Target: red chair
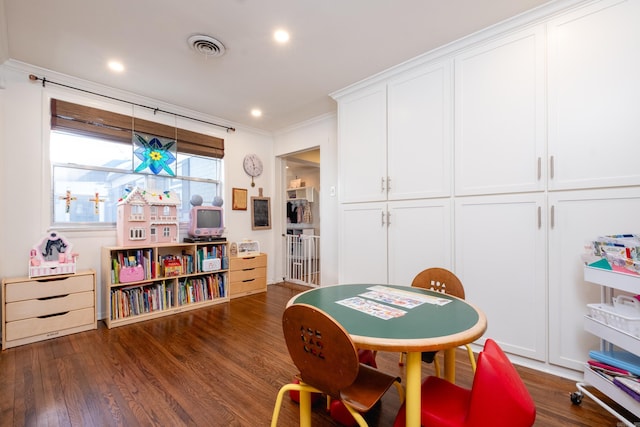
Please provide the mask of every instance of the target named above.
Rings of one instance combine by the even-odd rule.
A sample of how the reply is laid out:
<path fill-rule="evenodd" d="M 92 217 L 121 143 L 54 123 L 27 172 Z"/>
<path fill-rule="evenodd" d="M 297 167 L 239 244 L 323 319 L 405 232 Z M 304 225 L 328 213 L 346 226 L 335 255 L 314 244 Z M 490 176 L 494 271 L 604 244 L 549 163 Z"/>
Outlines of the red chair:
<path fill-rule="evenodd" d="M 495 341 L 487 338 L 483 351 L 478 356 L 477 367 L 472 386 L 470 390 L 455 385 L 435 376 L 429 376 L 423 383 L 421 389 L 421 425 L 427 427 L 529 427 L 533 425 L 536 415 L 535 405 L 529 393 L 514 367 Z M 406 424 L 405 408 L 403 403 L 395 420 L 394 427 L 400 427 Z"/>

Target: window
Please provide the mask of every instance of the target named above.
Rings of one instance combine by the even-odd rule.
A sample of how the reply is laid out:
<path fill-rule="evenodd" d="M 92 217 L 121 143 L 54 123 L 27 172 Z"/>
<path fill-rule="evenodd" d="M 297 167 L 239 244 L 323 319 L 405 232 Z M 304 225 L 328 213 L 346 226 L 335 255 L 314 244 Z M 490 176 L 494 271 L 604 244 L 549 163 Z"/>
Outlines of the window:
<path fill-rule="evenodd" d="M 198 145 L 189 142 L 188 137 L 214 138 L 190 132 L 184 145 L 178 138 L 175 176 L 134 173 L 132 135 L 130 130 L 117 138 L 101 134 L 101 126 L 94 126 L 96 130 L 77 129 L 73 127 L 88 126 L 86 122 L 91 120 L 70 119 L 72 124 L 62 126 L 59 122 L 66 120 L 71 113 L 60 113 L 61 108 L 70 105 L 78 111 L 90 110 L 91 115 L 101 111 L 52 99 L 52 129 L 50 133 L 50 150 L 52 193 L 51 201 L 53 227 L 90 225 L 113 226 L 116 222 L 116 205 L 128 189 L 135 187 L 158 191 L 172 191 L 180 195 L 179 217 L 181 222 L 188 222 L 190 206 L 190 200 L 193 195 L 201 195 L 205 204 L 211 204 L 216 196 L 222 194 L 223 159 L 219 151 L 212 150 L 208 157 L 206 145 Z M 133 219 L 145 221 L 143 207 L 132 210 Z M 132 230 L 132 238 L 145 239 L 144 231 Z M 163 211 L 150 213 L 155 216 L 170 214 Z M 95 122 L 105 123 L 102 119 L 91 119 Z M 109 115 L 114 113 L 102 112 Z"/>
<path fill-rule="evenodd" d="M 129 231 L 131 241 L 132 240 L 143 240 L 146 238 L 145 229 L 143 228 L 131 228 Z"/>

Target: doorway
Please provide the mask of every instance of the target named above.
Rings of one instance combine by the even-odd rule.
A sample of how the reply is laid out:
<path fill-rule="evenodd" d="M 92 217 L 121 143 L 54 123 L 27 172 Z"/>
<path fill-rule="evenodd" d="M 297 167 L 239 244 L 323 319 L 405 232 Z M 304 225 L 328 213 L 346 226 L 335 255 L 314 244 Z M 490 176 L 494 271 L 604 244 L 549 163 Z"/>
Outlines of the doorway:
<path fill-rule="evenodd" d="M 284 280 L 295 283 L 310 286 L 320 286 L 320 201 L 319 197 L 320 173 L 320 149 L 317 148 L 287 155 L 282 158 L 284 183 L 284 216 L 286 223 L 283 239 L 284 266 L 283 270 Z"/>

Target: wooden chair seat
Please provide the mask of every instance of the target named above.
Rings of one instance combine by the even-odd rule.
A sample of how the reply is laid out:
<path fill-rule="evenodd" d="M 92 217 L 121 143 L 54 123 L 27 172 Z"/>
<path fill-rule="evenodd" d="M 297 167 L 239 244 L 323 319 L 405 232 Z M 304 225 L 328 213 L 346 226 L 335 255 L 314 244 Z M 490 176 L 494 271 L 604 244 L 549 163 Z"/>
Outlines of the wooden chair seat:
<path fill-rule="evenodd" d="M 340 399 L 361 413 L 366 413 L 379 401 L 382 396 L 395 382 L 400 382 L 399 378 L 391 376 L 367 365 L 361 364 L 359 368 L 358 376 L 353 384 L 341 390 Z M 383 389 L 385 391 L 380 394 Z"/>

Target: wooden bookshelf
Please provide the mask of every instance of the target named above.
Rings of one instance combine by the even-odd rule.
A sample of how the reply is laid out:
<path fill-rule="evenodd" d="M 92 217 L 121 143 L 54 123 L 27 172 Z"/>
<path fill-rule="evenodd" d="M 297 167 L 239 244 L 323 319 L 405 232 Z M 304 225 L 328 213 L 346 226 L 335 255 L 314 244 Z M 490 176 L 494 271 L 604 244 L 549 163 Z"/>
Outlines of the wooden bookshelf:
<path fill-rule="evenodd" d="M 228 248 L 227 241 L 174 244 L 162 244 L 133 247 L 129 246 L 103 247 L 101 259 L 104 296 L 108 311 L 104 321 L 108 328 L 112 328 L 204 307 L 229 301 L 228 258 Z"/>

